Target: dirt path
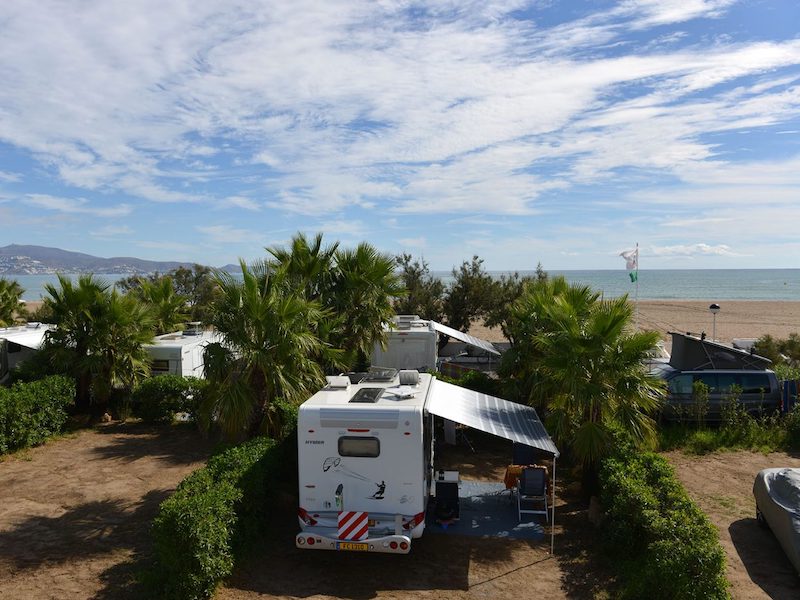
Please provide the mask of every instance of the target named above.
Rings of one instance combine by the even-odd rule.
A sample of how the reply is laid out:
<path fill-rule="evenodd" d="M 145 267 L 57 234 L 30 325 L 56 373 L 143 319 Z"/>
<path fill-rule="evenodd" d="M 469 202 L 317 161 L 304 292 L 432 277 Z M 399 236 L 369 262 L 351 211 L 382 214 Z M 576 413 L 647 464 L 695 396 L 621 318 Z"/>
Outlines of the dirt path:
<path fill-rule="evenodd" d="M 679 478 L 691 496 L 719 529 L 721 542 L 727 556 L 727 573 L 732 595 L 736 600 L 769 598 L 780 599 L 800 598 L 800 579 L 772 533 L 759 527 L 756 522 L 752 487 L 756 475 L 761 469 L 773 467 L 800 467 L 800 459 L 781 453 L 765 455 L 748 452 L 720 453 L 699 457 L 673 452 L 666 455 L 675 467 Z"/>
<path fill-rule="evenodd" d="M 184 427 L 155 427 L 140 425 L 109 425 L 93 430 L 84 430 L 71 437 L 55 441 L 0 462 L 0 598 L 117 598 L 125 596 L 138 561 L 148 558 L 150 551 L 149 526 L 159 504 L 185 475 L 202 465 L 208 455 L 209 447 L 192 428 Z"/>
<path fill-rule="evenodd" d="M 257 598 L 311 598 L 315 600 L 343 598 L 356 600 L 378 598 L 388 600 L 423 598 L 446 600 L 509 598 L 596 598 L 608 587 L 608 575 L 590 558 L 600 552 L 593 548 L 593 533 L 587 521 L 585 503 L 559 486 L 557 492 L 555 556 L 549 554 L 549 536 L 546 542 L 445 535 L 431 531 L 414 541 L 411 553 L 407 556 L 298 550 L 294 546 L 294 537 L 297 532 L 296 494 L 291 494 L 275 509 L 273 533 L 261 552 L 256 554 L 215 596 L 215 600 L 249 600 Z M 463 479 L 501 481 L 511 453 L 511 444 L 475 433 L 471 435 L 477 451 L 473 453 L 462 447 L 452 448 L 437 458 L 437 467 L 459 469 Z"/>

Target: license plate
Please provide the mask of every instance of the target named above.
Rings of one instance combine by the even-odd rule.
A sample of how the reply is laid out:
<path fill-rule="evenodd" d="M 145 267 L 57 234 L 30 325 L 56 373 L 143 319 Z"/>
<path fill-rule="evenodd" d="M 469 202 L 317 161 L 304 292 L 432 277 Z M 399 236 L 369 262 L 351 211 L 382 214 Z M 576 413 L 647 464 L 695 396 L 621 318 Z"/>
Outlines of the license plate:
<path fill-rule="evenodd" d="M 366 543 L 340 542 L 337 542 L 336 550 L 351 551 L 368 551 L 368 544 Z"/>

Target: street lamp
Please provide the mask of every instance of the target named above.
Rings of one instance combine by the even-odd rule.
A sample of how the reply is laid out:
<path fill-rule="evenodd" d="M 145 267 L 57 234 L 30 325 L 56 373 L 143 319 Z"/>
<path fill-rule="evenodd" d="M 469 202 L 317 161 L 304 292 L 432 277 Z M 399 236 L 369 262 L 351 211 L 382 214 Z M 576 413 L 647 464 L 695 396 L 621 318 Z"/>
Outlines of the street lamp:
<path fill-rule="evenodd" d="M 709 306 L 709 310 L 713 316 L 712 340 L 716 342 L 716 314 L 720 311 L 720 307 L 718 303 L 714 303 Z"/>

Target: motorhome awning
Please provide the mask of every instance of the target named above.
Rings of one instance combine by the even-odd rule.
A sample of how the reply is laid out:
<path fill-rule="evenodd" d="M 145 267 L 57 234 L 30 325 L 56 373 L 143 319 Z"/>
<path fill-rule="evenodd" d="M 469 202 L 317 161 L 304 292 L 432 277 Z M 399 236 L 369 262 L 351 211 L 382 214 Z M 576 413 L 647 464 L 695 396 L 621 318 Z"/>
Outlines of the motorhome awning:
<path fill-rule="evenodd" d="M 443 334 L 496 355 L 500 355 L 500 353 L 490 342 L 474 337 L 442 324 L 434 321 L 430 321 L 436 331 Z"/>
<path fill-rule="evenodd" d="M 8 329 L 4 332 L 0 329 L 0 338 L 4 338 L 11 342 L 30 349 L 37 350 L 42 346 L 46 332 L 53 327 L 45 325 L 38 327 L 20 328 Z"/>
<path fill-rule="evenodd" d="M 558 457 L 559 453 L 546 431 L 535 410 L 531 407 L 511 402 L 440 381 L 435 379 L 425 407 L 430 413 L 509 440 L 531 446 Z"/>

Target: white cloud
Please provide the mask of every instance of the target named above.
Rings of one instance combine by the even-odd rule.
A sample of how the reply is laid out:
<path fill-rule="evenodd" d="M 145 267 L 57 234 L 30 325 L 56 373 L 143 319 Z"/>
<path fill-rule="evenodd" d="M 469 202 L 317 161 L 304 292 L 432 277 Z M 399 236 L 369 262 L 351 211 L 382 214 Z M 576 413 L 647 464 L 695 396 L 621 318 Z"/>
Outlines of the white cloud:
<path fill-rule="evenodd" d="M 211 226 L 197 226 L 195 229 L 206 237 L 209 242 L 216 243 L 239 244 L 264 239 L 264 234 L 251 230 L 225 225 L 213 225 Z"/>
<path fill-rule="evenodd" d="M 680 257 L 693 258 L 699 256 L 707 256 L 711 255 L 724 256 L 737 256 L 728 245 L 711 245 L 704 243 L 695 243 L 697 244 L 668 246 L 661 247 L 657 246 L 652 246 L 641 252 L 643 256 L 652 256 L 661 258 L 666 257 Z"/>
<path fill-rule="evenodd" d="M 0 182 L 5 182 L 14 183 L 18 182 L 22 180 L 22 175 L 18 173 L 14 173 L 5 171 L 0 171 Z"/>
<path fill-rule="evenodd" d="M 414 238 L 400 238 L 396 240 L 402 246 L 405 251 L 416 252 L 427 247 L 427 241 L 425 237 L 418 237 Z"/>
<path fill-rule="evenodd" d="M 130 215 L 132 211 L 132 207 L 126 204 L 120 204 L 116 206 L 108 207 L 103 207 L 91 206 L 88 200 L 83 198 L 67 198 L 41 194 L 28 194 L 25 198 L 25 203 L 38 207 L 65 213 L 84 214 L 100 217 L 121 217 Z"/>
<path fill-rule="evenodd" d="M 230 196 L 225 199 L 224 205 L 236 207 L 256 212 L 262 209 L 259 204 L 251 199 L 244 196 Z"/>
<path fill-rule="evenodd" d="M 126 225 L 108 225 L 89 231 L 89 234 L 93 237 L 104 239 L 113 239 L 122 236 L 126 236 L 132 234 L 133 230 Z"/>

